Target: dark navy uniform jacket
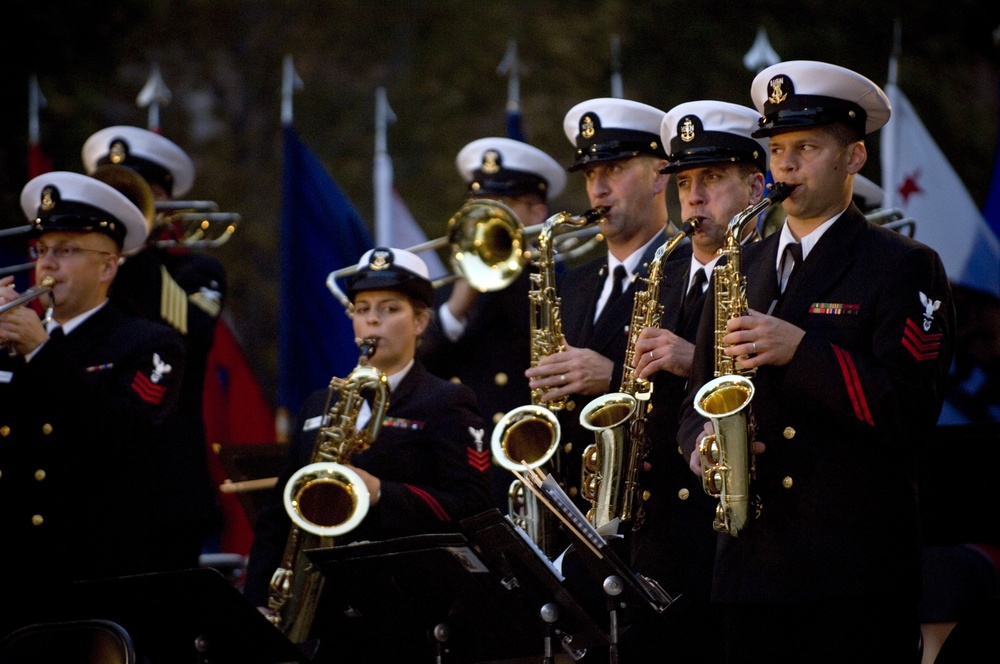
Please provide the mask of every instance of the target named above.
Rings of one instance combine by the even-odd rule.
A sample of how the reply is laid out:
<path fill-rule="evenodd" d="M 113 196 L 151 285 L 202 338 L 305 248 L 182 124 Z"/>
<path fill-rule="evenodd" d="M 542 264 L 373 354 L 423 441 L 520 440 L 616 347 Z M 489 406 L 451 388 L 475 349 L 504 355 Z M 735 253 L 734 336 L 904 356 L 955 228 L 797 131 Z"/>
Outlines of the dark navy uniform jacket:
<path fill-rule="evenodd" d="M 466 387 L 435 377 L 417 360 L 390 396 L 386 417 L 376 439 L 368 450 L 356 455 L 352 463 L 381 479 L 381 499 L 369 512 L 358 528 L 337 539 L 336 545 L 353 541 L 382 540 L 417 534 L 459 531 L 459 520 L 490 509 L 490 449 L 472 392 Z M 281 560 L 288 538 L 290 521 L 282 503 L 281 495 L 288 480 L 295 471 L 311 462 L 318 429 L 303 430 L 303 424 L 322 414 L 329 393 L 325 389 L 313 393 L 302 407 L 287 461 L 271 499 L 259 516 L 249 561 L 244 593 L 255 606 L 266 606 L 270 579 Z"/>
<path fill-rule="evenodd" d="M 58 334 L 44 344 L 30 362 L 0 352 L 0 528 L 4 537 L 0 558 L 15 588 L 23 582 L 30 597 L 44 597 L 43 585 L 78 579 L 159 571 L 173 564 L 162 558 L 165 544 L 161 529 L 176 508 L 173 498 L 180 489 L 162 469 L 162 459 L 171 453 L 169 433 L 183 380 L 184 348 L 180 336 L 171 328 L 126 315 L 108 303 L 67 335 Z"/>
<path fill-rule="evenodd" d="M 940 259 L 933 250 L 896 232 L 871 224 L 853 204 L 821 237 L 779 298 L 775 266 L 779 233 L 746 248 L 744 261 L 749 307 L 781 317 L 806 331 L 789 365 L 759 367 L 753 380 L 757 390 L 751 404 L 765 452 L 757 456 L 753 490 L 762 502 L 761 515 L 735 538 L 721 533 L 714 582 L 714 599 L 724 602 L 800 601 L 844 597 L 879 596 L 915 601 L 919 598 L 920 556 L 916 476 L 921 437 L 932 433 L 941 408 L 952 352 L 955 322 L 950 286 Z M 714 358 L 711 307 L 704 308 L 688 402 L 712 374 Z M 691 453 L 704 420 L 686 403 L 679 438 L 686 456 Z"/>

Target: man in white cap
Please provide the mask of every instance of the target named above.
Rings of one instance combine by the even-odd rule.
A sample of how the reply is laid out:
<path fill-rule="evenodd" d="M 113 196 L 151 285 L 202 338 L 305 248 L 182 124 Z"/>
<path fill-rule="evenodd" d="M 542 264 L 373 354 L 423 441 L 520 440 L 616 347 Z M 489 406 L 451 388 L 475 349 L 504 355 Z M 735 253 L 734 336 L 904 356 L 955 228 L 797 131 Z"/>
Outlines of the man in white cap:
<path fill-rule="evenodd" d="M 76 580 L 177 569 L 168 533 L 162 529 L 172 509 L 168 496 L 177 490 L 161 470 L 162 457 L 169 452 L 169 433 L 183 378 L 184 348 L 180 334 L 168 327 L 125 314 L 107 300 L 108 291 L 116 275 L 122 253 L 142 246 L 148 230 L 144 215 L 119 191 L 90 177 L 75 173 L 51 172 L 29 181 L 21 193 L 22 210 L 33 226 L 36 282 L 51 280 L 51 317 L 46 323 L 30 306 L 16 306 L 0 315 L 0 337 L 7 348 L 0 354 L 0 474 L 0 529 L 5 534 L 0 561 L 11 573 L 5 585 L 5 599 L 18 610 L 4 612 L 5 618 L 30 622 L 59 596 L 49 592 Z M 0 279 L 0 306 L 17 296 L 8 277 Z"/>
<path fill-rule="evenodd" d="M 475 392 L 486 423 L 484 440 L 489 443 L 495 423 L 504 413 L 531 402 L 531 395 L 524 372 L 530 366 L 530 266 L 525 266 L 513 282 L 499 290 L 481 293 L 478 288 L 484 287 L 459 278 L 451 288 L 438 289 L 439 303 L 417 354 L 432 372 L 445 378 L 457 379 Z M 524 228 L 540 224 L 549 216 L 549 202 L 563 191 L 568 176 L 556 160 L 543 151 L 522 141 L 501 137 L 485 137 L 470 142 L 461 149 L 456 158 L 456 167 L 466 186 L 466 200 L 485 199 L 499 202 L 509 207 Z M 508 511 L 508 489 L 514 478 L 512 473 L 494 464 L 494 505 L 504 513 Z"/>
<path fill-rule="evenodd" d="M 722 629 L 729 662 L 919 662 L 920 541 L 915 476 L 921 437 L 932 431 L 941 408 L 952 353 L 954 314 L 949 282 L 936 252 L 903 235 L 868 222 L 851 200 L 853 180 L 866 161 L 865 136 L 885 125 L 891 111 L 888 99 L 877 85 L 853 71 L 822 62 L 791 61 L 765 68 L 753 81 L 751 95 L 761 117 L 756 135 L 769 138 L 771 171 L 775 180 L 795 187 L 782 204 L 787 214 L 782 230 L 745 249 L 744 269 L 750 314 L 729 320 L 721 343 L 742 369 L 753 369 L 756 467 L 749 487 L 759 506 L 738 536 L 720 533 L 712 598 L 724 606 Z M 715 345 L 712 316 L 703 316 L 690 383 L 689 406 L 700 387 L 712 377 Z M 678 439 L 696 472 L 700 472 L 699 439 L 712 426 L 686 406 Z"/>
<path fill-rule="evenodd" d="M 211 255 L 181 246 L 165 248 L 156 245 L 157 240 L 174 240 L 177 232 L 173 224 L 156 219 L 147 242 L 136 251 L 128 253 L 110 292 L 111 301 L 127 312 L 173 326 L 183 335 L 186 346 L 185 379 L 181 394 L 174 452 L 163 463 L 173 464 L 178 474 L 189 479 L 179 489 L 176 517 L 179 527 L 174 546 L 187 549 L 191 567 L 196 567 L 206 539 L 219 528 L 221 518 L 214 485 L 209 474 L 203 410 L 203 398 L 206 368 L 226 290 L 226 274 L 221 262 Z M 170 201 L 188 195 L 195 181 L 194 162 L 177 144 L 158 133 L 138 127 L 120 125 L 101 129 L 86 140 L 82 149 L 82 158 L 87 172 L 114 185 L 121 179 L 114 170 L 124 168 L 136 172 L 149 186 L 156 202 Z"/>
<path fill-rule="evenodd" d="M 634 625 L 623 640 L 623 646 L 638 654 L 660 643 L 670 643 L 671 657 L 679 661 L 720 660 L 723 654 L 718 636 L 718 615 L 710 600 L 716 534 L 711 527 L 717 502 L 703 491 L 701 479 L 690 472 L 687 460 L 678 454 L 676 443 L 678 419 L 694 357 L 694 344 L 703 307 L 712 307 L 713 295 L 707 287 L 731 218 L 762 198 L 767 161 L 766 142 L 752 137 L 760 114 L 751 108 L 714 100 L 684 102 L 667 112 L 660 128 L 669 163 L 662 171 L 671 174 L 676 182 L 682 219 L 697 220 L 697 229 L 691 239 L 689 257 L 665 263 L 658 296 L 663 312 L 659 328 L 645 328 L 638 336 L 634 356 L 637 376 L 654 381 L 646 427 L 650 469 L 639 477 L 644 518 L 632 535 L 632 568 L 658 581 L 665 589 L 685 596 L 685 602 L 672 608 L 667 624 Z"/>
<path fill-rule="evenodd" d="M 608 208 L 599 228 L 607 243 L 607 255 L 567 271 L 558 286 L 567 350 L 547 356 L 526 372 L 532 389 L 545 389 L 548 400 L 570 397 L 581 409 L 594 397 L 619 388 L 635 291 L 645 276 L 656 249 L 664 242 L 667 223 L 666 188 L 669 176 L 659 172 L 668 164 L 660 136 L 660 125 L 665 114 L 661 110 L 639 102 L 615 98 L 597 98 L 577 104 L 564 116 L 564 132 L 575 149 L 575 158 L 568 171 L 583 173 L 590 205 Z M 562 432 L 560 470 L 566 491 L 585 508 L 589 506 L 580 495 L 580 472 L 583 450 L 594 441 L 594 433 L 579 426 L 579 411 L 560 413 Z"/>
<path fill-rule="evenodd" d="M 418 534 L 459 531 L 459 521 L 490 508 L 490 449 L 482 440 L 483 424 L 471 389 L 432 375 L 415 356 L 418 341 L 428 324 L 434 293 L 426 265 L 418 256 L 404 249 L 379 247 L 362 254 L 356 273 L 349 278 L 346 291 L 356 338 L 376 338 L 376 350 L 367 363 L 385 373 L 390 391 L 387 410 L 371 446 L 338 460 L 360 474 L 371 498 L 370 507 L 357 526 L 337 537 L 337 546 L 355 541 L 377 541 Z M 272 574 L 281 564 L 292 523 L 280 498 L 294 472 L 313 460 L 321 426 L 335 439 L 338 425 L 324 419 L 341 395 L 325 388 L 312 393 L 300 410 L 285 468 L 279 476 L 277 488 L 258 518 L 244 589 L 245 596 L 256 606 L 268 609 Z M 327 617 L 342 628 L 345 621 L 353 638 L 321 648 L 314 661 L 403 661 L 422 644 L 404 643 L 408 632 L 385 630 L 380 621 L 337 617 L 332 610 Z M 366 402 L 352 425 L 357 429 L 369 428 L 372 409 Z"/>

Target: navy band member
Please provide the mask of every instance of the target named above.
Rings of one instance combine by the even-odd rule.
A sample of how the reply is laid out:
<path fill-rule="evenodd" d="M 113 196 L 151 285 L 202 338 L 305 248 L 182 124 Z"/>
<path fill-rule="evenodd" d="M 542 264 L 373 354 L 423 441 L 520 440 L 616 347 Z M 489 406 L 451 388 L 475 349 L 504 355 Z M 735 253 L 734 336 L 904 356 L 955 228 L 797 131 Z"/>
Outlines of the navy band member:
<path fill-rule="evenodd" d="M 211 255 L 180 246 L 164 248 L 155 245 L 159 239 L 176 239 L 179 229 L 157 217 L 146 244 L 128 255 L 110 292 L 110 299 L 127 312 L 173 326 L 183 335 L 186 346 L 185 379 L 180 399 L 175 452 L 163 462 L 173 464 L 176 474 L 186 478 L 174 496 L 177 527 L 176 547 L 186 549 L 191 568 L 196 567 L 206 538 L 219 530 L 221 517 L 208 467 L 203 406 L 206 367 L 226 292 L 226 274 L 221 262 Z M 158 133 L 133 126 L 113 126 L 102 129 L 88 138 L 81 151 L 86 171 L 99 178 L 121 166 L 135 171 L 148 183 L 156 201 L 171 201 L 187 195 L 195 182 L 194 162 L 178 145 Z"/>
<path fill-rule="evenodd" d="M 144 215 L 119 191 L 90 177 L 76 173 L 50 172 L 28 182 L 21 194 L 22 210 L 35 229 L 36 281 L 53 278 L 51 321 L 45 324 L 30 306 L 17 306 L 0 315 L 0 338 L 7 347 L 0 354 L 0 528 L 5 535 L 0 562 L 7 571 L 4 620 L 27 621 L 44 617 L 42 610 L 58 608 L 61 585 L 78 579 L 151 572 L 181 567 L 162 525 L 170 520 L 170 477 L 160 470 L 170 442 L 169 433 L 183 378 L 184 350 L 182 339 L 172 328 L 125 314 L 107 300 L 107 292 L 117 273 L 121 253 L 143 245 L 148 229 Z M 8 276 L 0 281 L 0 305 L 15 298 Z"/>
<path fill-rule="evenodd" d="M 761 513 L 735 537 L 720 533 L 712 597 L 724 605 L 723 633 L 729 662 L 919 661 L 920 546 L 916 488 L 916 462 L 921 437 L 933 430 L 942 405 L 954 334 L 954 311 L 949 283 L 938 254 L 924 245 L 867 221 L 851 200 L 853 180 L 867 159 L 865 136 L 882 127 L 891 115 L 888 99 L 878 86 L 855 72 L 823 62 L 795 61 L 770 66 L 755 77 L 750 94 L 762 116 L 756 136 L 768 137 L 773 178 L 796 187 L 782 204 L 787 214 L 782 230 L 747 248 L 743 264 L 751 313 L 729 321 L 723 341 L 742 367 L 756 369 L 752 407 L 757 426 L 756 476 L 751 491 L 760 498 Z M 712 375 L 713 319 L 709 307 L 702 319 L 691 382 L 691 397 Z M 701 471 L 695 447 L 706 423 L 692 408 L 686 406 L 678 438 L 694 469 Z M 785 246 L 799 243 L 802 258 L 785 258 Z"/>
<path fill-rule="evenodd" d="M 659 643 L 669 643 L 671 657 L 679 662 L 721 659 L 723 654 L 718 633 L 718 617 L 710 602 L 711 581 L 717 535 L 712 527 L 716 501 L 703 491 L 701 479 L 691 473 L 686 459 L 680 456 L 676 445 L 678 419 L 694 357 L 694 344 L 703 307 L 714 299 L 706 286 L 717 261 L 729 221 L 746 207 L 761 200 L 767 161 L 766 141 L 751 137 L 760 115 L 752 108 L 712 100 L 685 102 L 666 112 L 660 133 L 668 152 L 669 165 L 664 169 L 676 181 L 682 219 L 698 218 L 697 232 L 691 237 L 691 259 L 666 262 L 659 292 L 663 311 L 660 328 L 645 328 L 638 337 L 634 358 L 637 376 L 653 379 L 652 408 L 646 425 L 651 469 L 640 476 L 645 519 L 632 538 L 632 569 L 657 580 L 661 586 L 686 597 L 684 603 L 672 608 L 666 624 L 634 625 L 622 641 L 628 652 L 648 652 Z"/>
<path fill-rule="evenodd" d="M 417 256 L 403 249 L 376 248 L 362 255 L 358 271 L 348 283 L 346 293 L 351 301 L 355 335 L 360 338 L 377 337 L 377 349 L 369 363 L 387 374 L 391 390 L 386 416 L 374 444 L 349 462 L 365 481 L 372 499 L 370 510 L 358 528 L 337 539 L 337 544 L 368 540 L 381 540 L 422 533 L 458 531 L 460 520 L 490 508 L 490 451 L 473 393 L 467 387 L 432 376 L 414 355 L 419 335 L 426 329 L 434 295 L 425 263 Z M 269 504 L 260 512 L 250 556 L 244 594 L 257 607 L 267 607 L 268 584 L 286 546 L 290 521 L 282 504 L 281 494 L 290 476 L 311 460 L 328 393 L 325 388 L 312 394 L 301 409 L 285 468 Z M 356 425 L 365 426 L 370 409 L 364 408 Z"/>
<path fill-rule="evenodd" d="M 463 278 L 438 292 L 439 306 L 421 341 L 417 354 L 429 370 L 439 376 L 461 382 L 474 390 L 485 421 L 485 441 L 490 441 L 494 425 L 506 412 L 531 402 L 531 395 L 524 372 L 530 366 L 530 267 L 526 266 L 513 283 L 499 291 L 481 293 Z M 487 199 L 499 201 L 511 209 L 524 227 L 540 224 L 549 216 L 549 202 L 563 191 L 567 178 L 565 170 L 548 154 L 526 143 L 503 137 L 486 137 L 470 142 L 461 149 L 456 158 L 456 166 L 467 186 L 466 199 Z M 513 473 L 494 463 L 493 479 L 494 505 L 504 513 L 508 511 L 508 487 L 514 479 Z"/>
<path fill-rule="evenodd" d="M 640 276 L 645 276 L 656 249 L 664 242 L 668 217 L 665 194 L 668 176 L 659 172 L 668 164 L 659 133 L 663 111 L 635 101 L 604 97 L 583 102 L 573 107 L 564 118 L 564 132 L 577 151 L 568 171 L 584 174 L 590 205 L 610 208 L 599 229 L 607 241 L 608 255 L 566 271 L 558 285 L 567 350 L 547 356 L 526 372 L 532 388 L 544 388 L 549 399 L 571 396 L 577 406 L 583 408 L 593 397 L 619 388 L 635 291 Z M 559 414 L 562 428 L 560 471 L 569 496 L 579 498 L 581 455 L 595 435 L 578 424 L 579 410 Z"/>

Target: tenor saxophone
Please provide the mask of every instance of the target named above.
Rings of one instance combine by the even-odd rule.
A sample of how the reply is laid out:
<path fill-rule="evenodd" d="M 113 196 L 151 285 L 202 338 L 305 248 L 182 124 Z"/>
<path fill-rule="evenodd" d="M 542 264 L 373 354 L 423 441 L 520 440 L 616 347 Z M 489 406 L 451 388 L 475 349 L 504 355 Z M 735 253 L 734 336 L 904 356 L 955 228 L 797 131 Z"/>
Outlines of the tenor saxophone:
<path fill-rule="evenodd" d="M 580 424 L 595 433 L 595 441 L 584 450 L 581 474 L 581 494 L 591 505 L 586 517 L 596 527 L 600 527 L 618 517 L 621 524 L 630 523 L 633 529 L 641 527 L 643 519 L 639 477 L 643 461 L 648 457 L 649 443 L 645 430 L 653 387 L 651 381 L 637 376 L 633 364 L 639 334 L 646 327 L 659 328 L 664 308 L 659 300 L 663 263 L 682 241 L 696 231 L 699 220 L 695 217 L 683 223 L 680 231 L 658 248 L 649 267 L 646 288 L 635 293 L 620 390 L 595 398 L 580 412 Z"/>
<path fill-rule="evenodd" d="M 325 578 L 302 552 L 309 549 L 333 547 L 335 537 L 351 531 L 365 518 L 370 506 L 370 498 L 365 483 L 358 473 L 345 465 L 354 455 L 367 449 L 374 441 L 381 427 L 390 400 L 387 376 L 367 363 L 376 350 L 377 338 L 356 339 L 360 352 L 358 364 L 346 378 L 334 377 L 330 383 L 323 424 L 318 432 L 310 463 L 295 472 L 284 487 L 283 502 L 292 523 L 281 563 L 272 576 L 268 601 L 269 620 L 283 631 L 292 642 L 301 643 L 308 639 Z M 355 426 L 367 392 L 373 392 L 372 413 L 367 425 L 359 430 Z"/>
<path fill-rule="evenodd" d="M 728 345 L 722 340 L 727 333 L 727 320 L 745 315 L 749 310 L 746 295 L 746 282 L 740 268 L 743 232 L 750 221 L 767 208 L 785 199 L 795 186 L 775 182 L 761 201 L 746 208 L 729 221 L 721 254 L 726 258 L 713 269 L 715 318 L 714 337 L 715 377 L 700 388 L 695 397 L 694 407 L 699 414 L 711 420 L 714 432 L 704 437 L 699 447 L 702 469 L 703 487 L 706 493 L 719 499 L 713 525 L 715 530 L 736 536 L 759 514 L 761 507 L 759 499 L 751 494 L 751 484 L 755 476 L 755 457 L 751 446 L 757 432 L 751 404 L 755 389 L 752 380 L 756 370 L 742 368 L 735 357 L 724 353 Z"/>
<path fill-rule="evenodd" d="M 555 400 L 545 400 L 545 390 L 536 388 L 531 391 L 531 403 L 509 411 L 498 421 L 491 434 L 491 450 L 498 465 L 512 471 L 522 472 L 541 467 L 554 458 L 560 441 L 561 427 L 554 411 L 572 410 L 576 405 L 566 397 Z M 565 350 L 561 324 L 561 301 L 556 292 L 554 234 L 563 227 L 584 227 L 598 222 L 606 215 L 607 208 L 597 207 L 577 216 L 562 211 L 546 219 L 536 240 L 538 256 L 533 260 L 536 271 L 530 274 L 529 304 L 530 308 L 530 366 L 535 367 L 543 357 Z M 554 530 L 550 513 L 519 480 L 513 480 L 508 491 L 508 514 L 546 554 L 552 554 Z"/>

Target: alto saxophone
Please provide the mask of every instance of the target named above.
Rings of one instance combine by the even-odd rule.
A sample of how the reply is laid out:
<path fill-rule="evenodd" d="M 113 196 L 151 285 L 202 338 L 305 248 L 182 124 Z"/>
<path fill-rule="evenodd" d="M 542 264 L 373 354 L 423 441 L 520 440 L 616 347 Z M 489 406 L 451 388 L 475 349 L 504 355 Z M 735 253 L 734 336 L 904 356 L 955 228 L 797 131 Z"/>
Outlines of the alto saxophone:
<path fill-rule="evenodd" d="M 374 441 L 381 427 L 389 401 L 387 376 L 367 363 L 376 350 L 377 338 L 356 339 L 360 352 L 358 364 L 346 378 L 333 378 L 330 383 L 323 423 L 318 433 L 310 463 L 296 471 L 285 485 L 283 496 L 284 506 L 292 522 L 281 564 L 272 576 L 268 604 L 270 621 L 282 630 L 292 642 L 300 643 L 308 640 L 324 579 L 321 574 L 302 552 L 309 549 L 333 547 L 333 538 L 355 529 L 366 516 L 370 506 L 370 497 L 364 482 L 358 473 L 345 465 L 354 455 L 367 449 Z M 355 428 L 366 392 L 374 392 L 371 418 L 364 429 Z"/>
<path fill-rule="evenodd" d="M 745 315 L 749 310 L 746 295 L 746 281 L 740 270 L 741 240 L 746 224 L 767 208 L 785 199 L 795 186 L 775 182 L 761 201 L 744 209 L 729 222 L 721 254 L 727 259 L 716 265 L 713 272 L 715 317 L 714 341 L 715 377 L 700 388 L 695 397 L 694 407 L 698 413 L 712 421 L 714 433 L 704 437 L 699 447 L 704 491 L 719 500 L 713 525 L 715 530 L 735 536 L 760 512 L 761 506 L 757 498 L 750 495 L 751 484 L 755 475 L 755 458 L 752 447 L 757 430 L 750 406 L 755 390 L 752 380 L 756 370 L 742 368 L 735 357 L 724 354 L 728 344 L 723 343 L 728 320 Z"/>
<path fill-rule="evenodd" d="M 531 391 L 531 403 L 508 411 L 497 423 L 491 435 L 491 449 L 497 463 L 508 470 L 521 472 L 540 467 L 551 460 L 558 448 L 562 429 L 554 411 L 574 409 L 575 404 L 566 397 L 550 401 L 545 399 L 545 389 L 536 388 Z M 561 302 L 556 293 L 554 235 L 562 226 L 583 227 L 599 222 L 608 210 L 604 207 L 597 207 L 577 216 L 562 212 L 549 217 L 543 224 L 536 241 L 538 250 L 534 264 L 537 270 L 530 275 L 529 305 L 530 309 L 530 366 L 535 367 L 543 357 L 565 350 L 561 324 Z M 513 480 L 508 491 L 509 516 L 547 554 L 552 554 L 554 527 L 547 523 L 552 515 L 539 503 L 533 493 L 518 480 Z"/>
<path fill-rule="evenodd" d="M 659 328 L 664 308 L 659 300 L 663 263 L 682 241 L 696 231 L 699 220 L 695 217 L 683 223 L 680 231 L 657 249 L 649 268 L 646 288 L 635 293 L 621 383 L 619 392 L 603 395 L 593 400 L 581 411 L 580 422 L 583 427 L 595 432 L 595 441 L 583 451 L 581 495 L 592 504 L 586 518 L 598 528 L 618 517 L 621 523 L 631 523 L 633 530 L 641 527 L 643 521 L 639 477 L 643 461 L 648 457 L 649 445 L 645 430 L 653 387 L 651 381 L 636 376 L 633 364 L 639 334 L 646 327 Z"/>

